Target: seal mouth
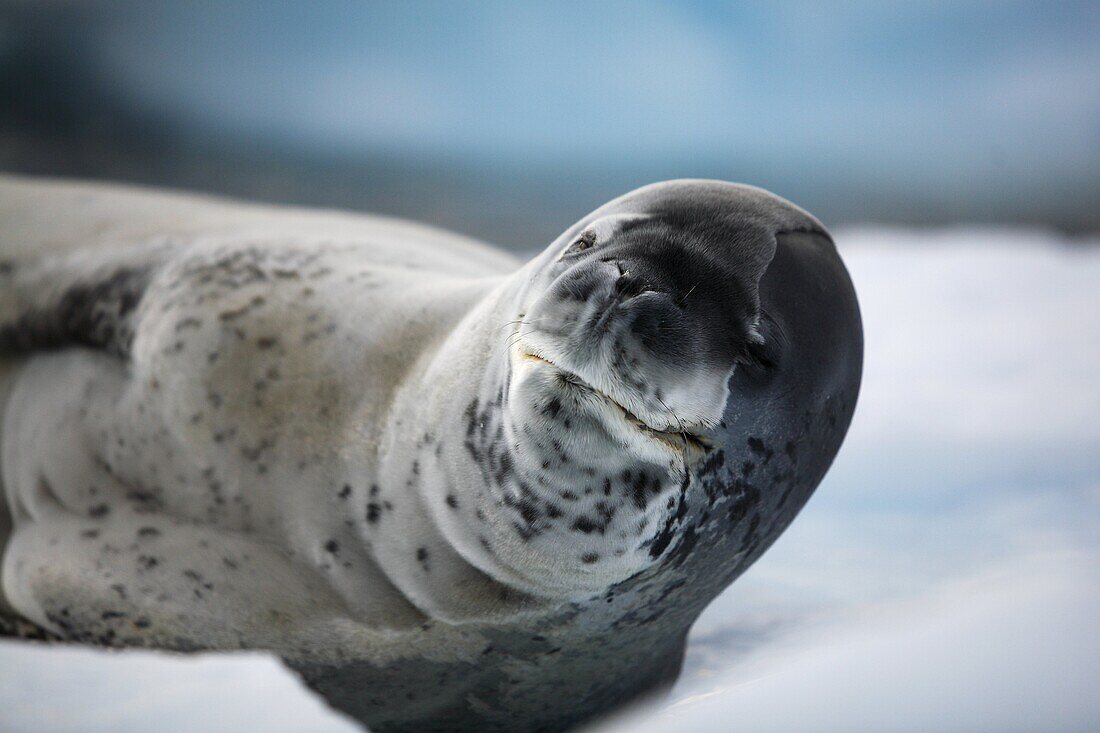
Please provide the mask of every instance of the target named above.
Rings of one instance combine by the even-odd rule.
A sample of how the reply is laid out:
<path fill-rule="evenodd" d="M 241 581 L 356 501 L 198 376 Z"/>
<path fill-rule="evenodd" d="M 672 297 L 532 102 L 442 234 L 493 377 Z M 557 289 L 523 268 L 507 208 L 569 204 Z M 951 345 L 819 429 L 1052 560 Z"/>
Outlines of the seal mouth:
<path fill-rule="evenodd" d="M 661 442 L 676 450 L 685 450 L 691 453 L 705 453 L 711 451 L 711 444 L 706 436 L 682 426 L 677 429 L 659 428 L 649 424 L 611 396 L 595 388 L 576 374 L 542 356 L 521 349 L 520 354 L 521 358 L 547 365 L 559 373 L 565 382 L 573 387 L 591 393 L 613 408 L 626 422 L 643 435 Z"/>

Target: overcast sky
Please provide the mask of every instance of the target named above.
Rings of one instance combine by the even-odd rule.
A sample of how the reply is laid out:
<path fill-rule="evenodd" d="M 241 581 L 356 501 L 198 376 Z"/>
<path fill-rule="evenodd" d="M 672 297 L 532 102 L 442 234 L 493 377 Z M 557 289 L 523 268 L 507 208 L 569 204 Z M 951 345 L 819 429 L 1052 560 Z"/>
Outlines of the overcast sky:
<path fill-rule="evenodd" d="M 578 177 L 635 166 L 658 176 L 707 175 L 754 180 L 795 198 L 841 187 L 850 195 L 913 196 L 912 208 L 962 201 L 978 212 L 1092 207 L 1100 190 L 1100 8 L 1096 2 L 1016 2 L 923 0 L 911 3 L 849 2 L 473 2 L 212 2 L 16 3 L 25 16 L 50 15 L 40 44 L 80 48 L 79 66 L 100 75 L 127 102 L 220 135 L 283 143 L 305 149 L 496 162 L 514 167 L 551 167 L 559 177 L 574 169 Z M 6 46 L 12 47 L 22 28 L 14 24 Z"/>
<path fill-rule="evenodd" d="M 725 2 L 483 3 L 325 3 L 198 2 L 165 4 L 145 11 L 110 14 L 99 41 L 104 63 L 123 88 L 146 103 L 237 129 L 347 146 L 388 145 L 514 158 L 713 155 L 735 159 L 745 154 L 796 162 L 844 161 L 857 168 L 892 163 L 921 176 L 964 164 L 998 172 L 1082 171 L 1100 161 L 1100 9 L 1096 3 L 926 1 L 914 3 Z"/>

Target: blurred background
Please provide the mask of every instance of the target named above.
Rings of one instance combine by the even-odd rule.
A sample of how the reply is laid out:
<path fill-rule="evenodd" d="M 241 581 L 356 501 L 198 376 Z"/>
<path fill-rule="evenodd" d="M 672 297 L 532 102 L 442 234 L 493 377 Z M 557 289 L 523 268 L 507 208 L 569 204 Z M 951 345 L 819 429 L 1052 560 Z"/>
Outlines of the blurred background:
<path fill-rule="evenodd" d="M 0 2 L 0 170 L 154 184 L 255 199 L 358 209 L 428 221 L 525 253 L 537 251 L 595 206 L 639 185 L 673 177 L 713 177 L 761 185 L 812 211 L 832 230 L 860 296 L 867 343 L 864 388 L 848 440 L 817 494 L 773 549 L 709 608 L 691 635 L 686 670 L 669 703 L 622 723 L 622 730 L 728 730 L 733 719 L 749 730 L 1100 730 L 1100 360 L 1100 3 L 973 0 L 905 2 L 407 2 L 9 2 Z M 0 677 L 0 722 L 15 730 L 172 730 L 344 730 L 269 660 L 184 664 L 152 655 L 6 650 L 0 660 L 23 673 Z M 80 702 L 42 716 L 47 697 Z"/>
<path fill-rule="evenodd" d="M 174 185 L 264 199 L 340 206 L 416 217 L 518 248 L 539 247 L 596 204 L 644 183 L 676 177 L 710 177 L 751 182 L 796 201 L 833 226 L 852 221 L 915 224 L 993 222 L 1050 226 L 1076 233 L 1100 228 L 1100 4 L 1093 2 L 799 2 L 402 2 L 277 2 L 244 1 L 10 2 L 0 4 L 0 169 Z"/>

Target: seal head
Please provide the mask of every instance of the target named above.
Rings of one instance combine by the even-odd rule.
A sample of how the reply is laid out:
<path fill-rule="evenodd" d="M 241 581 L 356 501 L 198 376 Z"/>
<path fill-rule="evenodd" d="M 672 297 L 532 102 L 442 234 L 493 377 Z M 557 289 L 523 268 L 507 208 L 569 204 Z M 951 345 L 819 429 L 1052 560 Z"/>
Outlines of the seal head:
<path fill-rule="evenodd" d="M 744 220 L 730 204 L 737 199 L 721 187 L 674 186 L 655 193 L 630 195 L 586 223 L 545 267 L 551 282 L 525 315 L 522 341 L 532 354 L 576 375 L 657 431 L 687 432 L 711 429 L 719 422 L 728 392 L 726 384 L 735 365 L 753 358 L 753 349 L 763 341 L 756 330 L 759 319 L 758 282 L 775 249 L 774 232 Z"/>
<path fill-rule="evenodd" d="M 576 224 L 505 284 L 491 310 L 506 325 L 490 353 L 478 399 L 465 413 L 468 455 L 480 470 L 479 522 L 442 528 L 458 551 L 481 571 L 515 589 L 556 600 L 583 600 L 651 566 L 675 544 L 674 520 L 722 422 L 734 370 L 767 360 L 768 342 L 761 332 L 759 283 L 775 252 L 777 233 L 794 230 L 825 231 L 803 211 L 759 189 L 711 181 L 674 181 L 640 189 L 605 205 Z M 452 465 L 443 472 L 463 474 Z"/>

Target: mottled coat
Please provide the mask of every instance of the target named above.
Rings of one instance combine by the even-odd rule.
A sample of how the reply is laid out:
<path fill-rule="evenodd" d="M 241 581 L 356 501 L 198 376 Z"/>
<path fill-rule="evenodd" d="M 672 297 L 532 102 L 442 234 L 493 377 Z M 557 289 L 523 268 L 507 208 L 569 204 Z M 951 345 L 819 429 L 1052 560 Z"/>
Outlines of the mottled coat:
<path fill-rule="evenodd" d="M 372 217 L 251 206 L 115 188 L 6 179 L 0 183 L 0 466 L 5 502 L 2 600 L 11 612 L 61 637 L 95 644 L 191 649 L 268 648 L 277 652 L 335 705 L 381 730 L 558 730 L 675 677 L 688 628 L 704 606 L 762 553 L 800 510 L 838 450 L 855 405 L 863 350 L 855 296 L 828 234 L 809 215 L 759 189 L 705 181 L 668 182 L 631 193 L 586 216 L 525 266 L 484 245 L 422 226 Z"/>

